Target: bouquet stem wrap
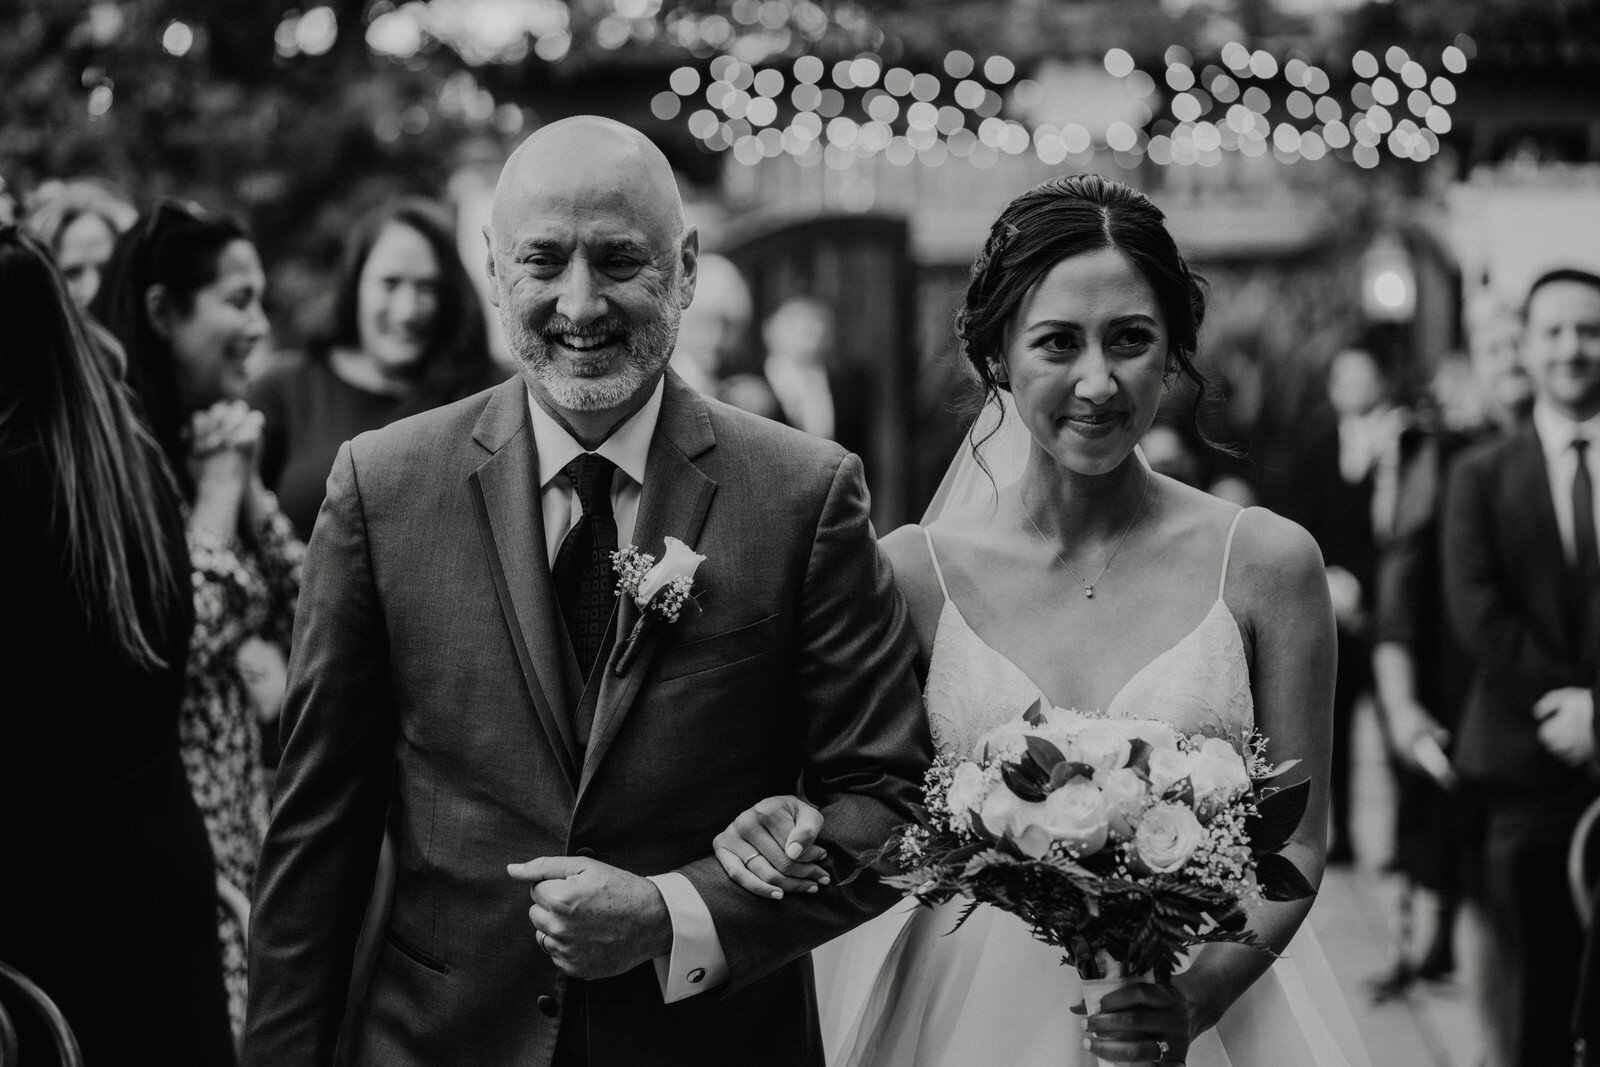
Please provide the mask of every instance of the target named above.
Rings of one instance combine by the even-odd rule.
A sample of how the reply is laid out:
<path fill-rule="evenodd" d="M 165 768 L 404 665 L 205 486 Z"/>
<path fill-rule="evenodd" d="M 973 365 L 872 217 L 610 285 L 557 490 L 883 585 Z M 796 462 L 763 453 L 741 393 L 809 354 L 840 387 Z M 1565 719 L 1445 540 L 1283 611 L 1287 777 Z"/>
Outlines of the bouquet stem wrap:
<path fill-rule="evenodd" d="M 1103 996 L 1126 985 L 1139 984 L 1153 981 L 1153 975 L 1148 972 L 1136 975 L 1126 975 L 1123 963 L 1102 953 L 1096 953 L 1096 962 L 1104 977 L 1086 977 L 1080 971 L 1080 978 L 1085 1005 L 1090 1015 L 1098 1014 Z M 1097 1060 L 1101 1067 L 1155 1067 L 1155 1061 L 1143 1061 L 1130 1064 L 1124 1061 L 1116 1064 L 1097 1056 Z"/>

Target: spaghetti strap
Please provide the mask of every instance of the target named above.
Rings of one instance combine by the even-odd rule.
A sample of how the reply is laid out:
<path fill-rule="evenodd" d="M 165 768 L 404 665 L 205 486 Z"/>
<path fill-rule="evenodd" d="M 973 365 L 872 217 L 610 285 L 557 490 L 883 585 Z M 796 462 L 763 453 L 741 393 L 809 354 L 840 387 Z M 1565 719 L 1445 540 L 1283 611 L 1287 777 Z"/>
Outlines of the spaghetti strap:
<path fill-rule="evenodd" d="M 928 527 L 922 527 L 929 554 L 944 599 L 947 603 L 950 598 L 943 573 L 936 555 Z"/>
<path fill-rule="evenodd" d="M 1219 583 L 1218 601 L 1224 597 L 1229 560 L 1231 555 L 1231 545 L 1238 525 L 1244 514 L 1250 508 L 1241 508 L 1236 514 L 1231 524 L 1226 541 Z"/>

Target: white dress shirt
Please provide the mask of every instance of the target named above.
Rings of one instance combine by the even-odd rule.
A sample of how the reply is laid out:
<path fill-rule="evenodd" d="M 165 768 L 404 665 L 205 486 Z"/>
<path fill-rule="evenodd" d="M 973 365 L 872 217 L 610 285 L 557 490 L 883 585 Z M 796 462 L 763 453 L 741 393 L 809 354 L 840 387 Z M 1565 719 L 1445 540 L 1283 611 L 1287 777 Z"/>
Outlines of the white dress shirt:
<path fill-rule="evenodd" d="M 1577 452 L 1572 446 L 1573 440 L 1580 436 L 1590 442 L 1584 457 L 1594 492 L 1596 529 L 1600 529 L 1600 459 L 1595 453 L 1600 450 L 1600 414 L 1578 424 L 1541 400 L 1534 403 L 1533 423 L 1544 457 L 1565 559 L 1570 564 L 1576 563 L 1575 528 L 1572 492 L 1577 466 Z"/>
<path fill-rule="evenodd" d="M 728 966 L 708 908 L 689 880 L 677 871 L 648 877 L 662 895 L 672 920 L 673 946 L 670 955 L 653 960 L 664 1000 L 668 1003 L 694 995 L 727 980 Z M 564 468 L 586 450 L 529 394 L 528 402 L 539 468 L 540 499 L 546 540 L 547 562 L 552 566 L 564 538 L 582 515 L 581 501 Z M 662 408 L 663 384 L 659 381 L 649 400 L 594 450 L 616 465 L 611 494 L 619 547 L 632 543 L 650 446 Z"/>

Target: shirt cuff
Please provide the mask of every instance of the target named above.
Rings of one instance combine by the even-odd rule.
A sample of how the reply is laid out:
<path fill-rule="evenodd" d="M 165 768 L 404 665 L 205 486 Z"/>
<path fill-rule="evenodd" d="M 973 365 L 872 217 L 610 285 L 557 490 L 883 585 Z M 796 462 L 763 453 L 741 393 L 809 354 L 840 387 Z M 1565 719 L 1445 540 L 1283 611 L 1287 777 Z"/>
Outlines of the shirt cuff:
<path fill-rule="evenodd" d="M 698 892 L 685 876 L 675 871 L 648 877 L 660 893 L 668 909 L 673 929 L 671 956 L 654 958 L 654 963 L 664 1002 L 670 1003 L 696 995 L 727 980 L 729 968 L 709 910 Z"/>

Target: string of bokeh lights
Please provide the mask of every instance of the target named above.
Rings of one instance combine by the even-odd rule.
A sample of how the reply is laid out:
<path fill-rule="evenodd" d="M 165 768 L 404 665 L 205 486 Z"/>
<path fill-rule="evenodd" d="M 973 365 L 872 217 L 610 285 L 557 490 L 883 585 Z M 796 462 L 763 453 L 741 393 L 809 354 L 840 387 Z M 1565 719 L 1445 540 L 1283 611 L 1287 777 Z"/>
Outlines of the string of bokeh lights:
<path fill-rule="evenodd" d="M 680 65 L 650 103 L 656 118 L 671 121 L 687 111 L 686 125 L 699 144 L 748 166 L 787 155 L 802 165 L 847 169 L 857 160 L 882 156 L 892 164 L 940 166 L 953 157 L 987 169 L 1005 155 L 1035 154 L 1046 165 L 1086 165 L 1098 150 L 1108 150 L 1119 165 L 1216 165 L 1230 151 L 1252 158 L 1269 154 L 1283 164 L 1337 157 L 1373 169 L 1385 156 L 1421 164 L 1439 153 L 1457 95 L 1452 77 L 1462 74 L 1477 51 L 1469 36 L 1460 35 L 1439 54 L 1436 74 L 1397 44 L 1382 52 L 1357 51 L 1349 61 L 1353 79 L 1341 101 L 1326 70 L 1296 55 L 1281 63 L 1271 53 L 1230 41 L 1215 61 L 1199 65 L 1188 50 L 1175 44 L 1164 53 L 1165 68 L 1153 74 L 1138 67 L 1129 51 L 1112 47 L 1103 57 L 1104 68 L 1129 93 L 1128 113 L 1092 133 L 1087 123 L 1035 124 L 1008 115 L 1029 115 L 1043 101 L 1046 89 L 1001 55 L 979 60 L 959 48 L 946 54 L 939 74 L 886 65 L 871 51 L 830 63 L 804 54 L 785 67 L 758 66 L 725 53 L 710 61 L 707 78 L 696 65 Z"/>

